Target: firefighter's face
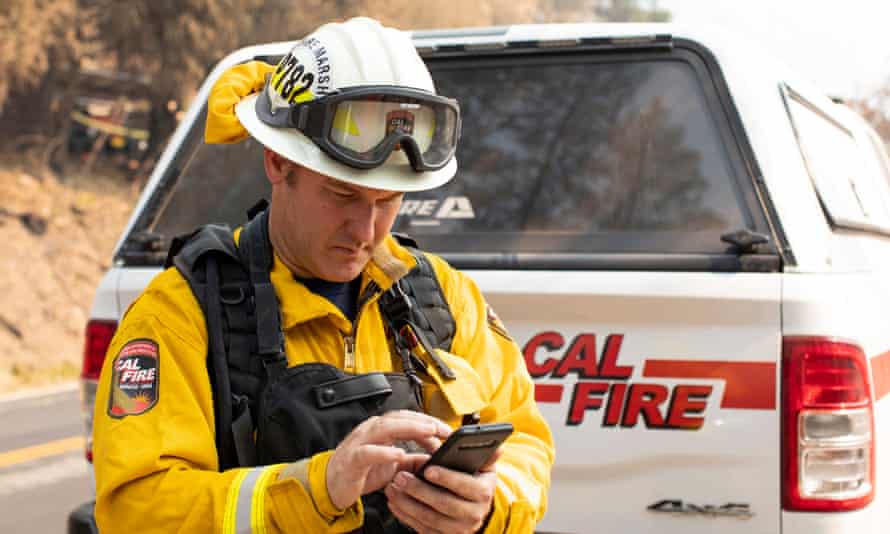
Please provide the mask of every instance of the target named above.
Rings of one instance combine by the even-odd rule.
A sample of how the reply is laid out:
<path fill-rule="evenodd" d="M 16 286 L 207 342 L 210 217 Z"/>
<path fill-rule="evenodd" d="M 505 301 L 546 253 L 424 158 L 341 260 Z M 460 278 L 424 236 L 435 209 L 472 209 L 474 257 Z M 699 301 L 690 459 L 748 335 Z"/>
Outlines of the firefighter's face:
<path fill-rule="evenodd" d="M 272 184 L 272 211 L 270 215 L 270 238 L 278 256 L 299 277 L 318 278 L 334 282 L 347 282 L 357 277 L 370 259 L 373 250 L 389 233 L 400 208 L 403 193 L 348 184 L 296 165 L 271 151 L 266 150 L 265 161 L 267 174 Z"/>

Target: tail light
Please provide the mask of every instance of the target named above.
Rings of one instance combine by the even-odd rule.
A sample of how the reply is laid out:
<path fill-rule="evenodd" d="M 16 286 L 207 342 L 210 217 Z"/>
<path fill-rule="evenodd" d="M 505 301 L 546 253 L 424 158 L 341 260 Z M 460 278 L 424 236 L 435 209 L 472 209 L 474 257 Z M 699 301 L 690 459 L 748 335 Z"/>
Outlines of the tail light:
<path fill-rule="evenodd" d="M 83 364 L 81 378 L 81 394 L 82 414 L 84 419 L 86 438 L 86 447 L 85 454 L 88 461 L 92 462 L 92 421 L 97 387 L 100 374 L 108 348 L 117 327 L 117 322 L 110 321 L 90 320 L 86 327 Z"/>
<path fill-rule="evenodd" d="M 860 509 L 874 499 L 874 437 L 873 406 L 868 362 L 861 348 L 853 344 L 828 338 L 812 337 L 786 337 L 783 341 L 783 431 L 782 435 L 783 509 L 791 511 L 815 511 L 828 512 Z"/>

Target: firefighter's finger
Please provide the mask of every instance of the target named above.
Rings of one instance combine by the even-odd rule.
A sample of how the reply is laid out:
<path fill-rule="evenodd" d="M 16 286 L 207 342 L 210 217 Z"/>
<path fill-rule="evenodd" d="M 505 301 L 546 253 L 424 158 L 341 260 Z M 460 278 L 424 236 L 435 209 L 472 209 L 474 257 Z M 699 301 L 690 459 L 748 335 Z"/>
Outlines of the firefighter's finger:
<path fill-rule="evenodd" d="M 425 439 L 415 441 L 420 446 L 429 453 L 431 453 L 438 449 L 442 445 L 442 440 L 435 436 Z"/>
<path fill-rule="evenodd" d="M 444 423 L 433 418 L 420 419 L 410 418 L 381 416 L 383 417 L 371 418 L 360 425 L 357 429 L 363 443 L 370 443 L 390 445 L 398 441 L 412 440 L 419 443 L 424 442 L 445 432 L 443 426 L 450 430 Z"/>
<path fill-rule="evenodd" d="M 481 521 L 484 517 L 483 513 L 476 504 L 459 497 L 445 489 L 423 481 L 408 473 L 397 473 L 391 482 L 394 487 L 419 502 L 447 517 L 459 520 L 477 520 Z M 455 529 L 446 529 L 452 531 Z M 444 525 L 436 525 L 441 527 Z"/>
<path fill-rule="evenodd" d="M 406 471 L 410 473 L 414 473 L 430 459 L 430 455 L 421 453 L 407 453 L 398 464 L 398 471 Z"/>
<path fill-rule="evenodd" d="M 370 475 L 375 468 L 389 464 L 393 473 L 396 467 L 404 458 L 406 454 L 404 450 L 392 446 L 341 442 L 328 460 L 326 472 L 326 484 L 331 501 L 338 508 L 343 509 L 356 501 L 361 495 Z"/>
<path fill-rule="evenodd" d="M 491 470 L 472 475 L 438 466 L 432 466 L 424 471 L 424 476 L 430 483 L 440 486 L 469 501 L 488 503 L 492 502 L 497 482 L 497 476 L 495 471 Z"/>
<path fill-rule="evenodd" d="M 347 461 L 351 464 L 353 469 L 364 471 L 378 464 L 393 463 L 397 465 L 403 462 L 407 453 L 400 448 L 383 445 L 366 444 L 358 446 L 347 455 Z"/>
<path fill-rule="evenodd" d="M 461 532 L 454 523 L 452 519 L 434 510 L 397 489 L 390 483 L 384 491 L 388 499 L 388 507 L 399 521 L 412 528 L 420 534 L 437 534 L 441 532 Z"/>
<path fill-rule="evenodd" d="M 381 417 L 385 419 L 391 418 L 395 419 L 415 421 L 419 423 L 432 423 L 437 427 L 436 436 L 443 439 L 448 437 L 452 432 L 451 427 L 439 419 L 424 413 L 411 410 L 396 410 L 387 413 Z"/>

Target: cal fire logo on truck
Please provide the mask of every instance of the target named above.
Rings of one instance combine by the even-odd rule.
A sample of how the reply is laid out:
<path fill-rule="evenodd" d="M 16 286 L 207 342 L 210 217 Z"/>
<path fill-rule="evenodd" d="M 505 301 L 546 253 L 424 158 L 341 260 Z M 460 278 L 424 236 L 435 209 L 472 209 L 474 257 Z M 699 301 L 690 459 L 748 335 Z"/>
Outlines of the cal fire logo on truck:
<path fill-rule="evenodd" d="M 159 352 L 157 343 L 147 339 L 139 339 L 128 342 L 121 350 L 114 361 L 108 412 L 111 417 L 122 418 L 128 415 L 138 415 L 148 411 L 156 404 L 158 397 Z"/>
<path fill-rule="evenodd" d="M 578 426 L 593 412 L 601 412 L 601 427 L 633 428 L 642 421 L 648 429 L 669 429 L 698 430 L 703 426 L 706 408 L 717 402 L 721 409 L 775 410 L 775 396 L 776 368 L 774 363 L 714 360 L 644 359 L 642 367 L 642 379 L 633 379 L 635 366 L 621 364 L 619 360 L 624 334 L 610 334 L 599 340 L 603 350 L 597 351 L 597 336 L 592 333 L 582 333 L 569 340 L 556 331 L 545 331 L 532 336 L 523 349 L 526 366 L 534 380 L 549 379 L 546 383 L 536 382 L 535 398 L 538 402 L 561 404 L 565 392 L 572 391 L 566 418 L 566 426 Z M 711 398 L 715 386 L 701 383 L 702 379 L 724 382 L 723 396 L 719 399 Z M 665 384 L 653 379 L 697 379 L 697 383 Z M 570 374 L 578 378 L 573 382 L 565 380 Z"/>

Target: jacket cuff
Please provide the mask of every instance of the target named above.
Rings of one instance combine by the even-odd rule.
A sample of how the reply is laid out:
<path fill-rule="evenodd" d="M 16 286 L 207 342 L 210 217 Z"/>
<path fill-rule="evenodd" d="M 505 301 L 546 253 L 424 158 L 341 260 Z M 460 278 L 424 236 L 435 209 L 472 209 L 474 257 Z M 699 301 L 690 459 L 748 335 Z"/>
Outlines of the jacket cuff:
<path fill-rule="evenodd" d="M 289 532 L 295 529 L 308 532 L 327 532 L 331 533 L 350 532 L 360 528 L 363 522 L 363 507 L 360 499 L 344 510 L 337 509 L 331 501 L 326 486 L 326 469 L 331 452 L 325 452 L 283 467 L 279 473 L 278 480 L 269 485 L 268 492 L 271 501 L 274 522 L 281 532 Z"/>
<path fill-rule="evenodd" d="M 521 500 L 513 500 L 511 496 L 506 495 L 500 484 L 496 489 L 492 509 L 483 532 L 485 534 L 527 534 L 534 531 L 536 523 L 534 512 L 528 502 Z"/>
<path fill-rule="evenodd" d="M 362 502 L 360 498 L 352 505 L 344 510 L 338 509 L 331 500 L 326 483 L 326 472 L 328 463 L 334 451 L 326 451 L 315 455 L 311 458 L 308 468 L 309 489 L 313 500 L 319 513 L 327 519 L 331 521 L 342 516 L 348 512 L 353 510 L 358 513 L 360 519 L 363 515 Z"/>

